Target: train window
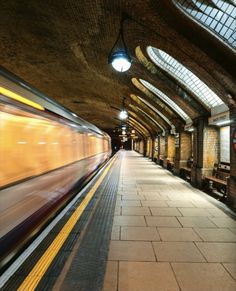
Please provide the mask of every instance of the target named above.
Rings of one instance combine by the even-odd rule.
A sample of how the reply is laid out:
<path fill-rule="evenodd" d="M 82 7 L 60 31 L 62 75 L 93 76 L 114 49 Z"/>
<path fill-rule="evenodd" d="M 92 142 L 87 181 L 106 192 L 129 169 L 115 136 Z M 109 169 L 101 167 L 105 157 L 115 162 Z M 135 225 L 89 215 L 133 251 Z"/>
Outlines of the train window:
<path fill-rule="evenodd" d="M 184 119 L 187 123 L 190 119 L 191 120 L 189 116 L 172 100 L 166 95 L 161 91 L 148 82 L 144 80 L 140 79 L 140 81 L 142 84 L 156 95 L 167 104 L 176 111 L 177 114 Z"/>
<path fill-rule="evenodd" d="M 236 4 L 234 0 L 229 1 L 217 0 L 206 1 L 192 0 L 173 0 L 174 4 L 182 11 L 186 13 L 189 16 L 193 18 L 220 38 L 224 42 L 236 50 L 236 21 L 235 17 L 236 13 Z"/>
<path fill-rule="evenodd" d="M 147 52 L 153 62 L 176 79 L 190 90 L 207 109 L 223 104 L 223 101 L 203 82 L 194 74 L 188 69 L 171 56 L 165 52 L 159 49 L 150 46 L 147 48 Z"/>

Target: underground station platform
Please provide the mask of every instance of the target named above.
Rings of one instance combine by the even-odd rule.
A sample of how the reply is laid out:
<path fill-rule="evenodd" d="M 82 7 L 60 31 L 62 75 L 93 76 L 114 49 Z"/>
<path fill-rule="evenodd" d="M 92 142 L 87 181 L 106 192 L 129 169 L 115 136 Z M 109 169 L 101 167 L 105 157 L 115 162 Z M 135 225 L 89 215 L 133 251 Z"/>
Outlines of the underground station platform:
<path fill-rule="evenodd" d="M 72 290 L 135 291 L 227 291 L 236 290 L 236 224 L 235 215 L 226 205 L 195 188 L 185 181 L 148 159 L 133 151 L 120 150 L 109 162 L 91 181 L 58 215 L 0 277 L 0 290 Z"/>

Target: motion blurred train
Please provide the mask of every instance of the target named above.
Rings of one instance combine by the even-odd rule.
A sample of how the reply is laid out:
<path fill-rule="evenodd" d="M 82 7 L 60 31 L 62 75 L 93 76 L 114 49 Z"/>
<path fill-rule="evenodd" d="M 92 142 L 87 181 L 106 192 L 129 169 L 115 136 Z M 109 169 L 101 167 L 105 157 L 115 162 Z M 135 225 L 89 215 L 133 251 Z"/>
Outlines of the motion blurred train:
<path fill-rule="evenodd" d="M 49 98 L 0 66 L 0 262 L 0 270 L 4 269 L 9 262 L 22 247 L 63 205 L 71 199 L 75 189 L 108 159 L 111 154 L 110 137 L 93 125 L 83 120 L 55 101 Z"/>

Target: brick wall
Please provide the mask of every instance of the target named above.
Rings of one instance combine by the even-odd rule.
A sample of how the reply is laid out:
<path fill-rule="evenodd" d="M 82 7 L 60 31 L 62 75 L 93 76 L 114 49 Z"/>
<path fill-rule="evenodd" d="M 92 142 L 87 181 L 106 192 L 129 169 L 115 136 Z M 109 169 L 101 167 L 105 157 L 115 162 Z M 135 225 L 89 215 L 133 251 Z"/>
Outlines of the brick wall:
<path fill-rule="evenodd" d="M 188 162 L 187 161 L 192 155 L 192 134 L 188 132 L 181 132 L 180 137 L 180 160 L 184 161 Z"/>
<path fill-rule="evenodd" d="M 191 182 L 198 187 L 202 186 L 203 177 L 207 175 L 211 175 L 214 167 L 214 163 L 218 163 L 219 155 L 219 129 L 215 127 L 209 126 L 207 125 L 207 121 L 200 119 L 197 123 L 194 133 L 193 148 L 193 166 L 191 174 Z"/>
<path fill-rule="evenodd" d="M 147 152 L 148 150 L 147 156 L 152 159 L 153 153 L 153 143 L 152 138 L 148 138 L 147 143 Z"/>
<path fill-rule="evenodd" d="M 159 150 L 159 145 L 158 138 L 155 138 L 153 142 L 153 160 L 156 162 L 158 158 Z"/>
<path fill-rule="evenodd" d="M 236 129 L 236 108 L 231 108 L 230 111 L 231 128 L 230 129 L 230 176 L 228 194 L 228 199 L 227 203 L 231 206 L 236 209 L 236 149 L 234 149 L 233 144 L 233 134 L 235 133 Z"/>
<path fill-rule="evenodd" d="M 168 159 L 172 161 L 174 160 L 175 156 L 175 136 L 173 135 L 168 135 L 167 140 L 167 159 Z"/>
<path fill-rule="evenodd" d="M 183 131 L 179 133 L 179 146 L 175 147 L 175 159 L 174 172 L 179 175 L 179 171 L 181 167 L 186 167 L 187 163 L 187 161 L 192 155 L 192 134 L 188 132 Z"/>
<path fill-rule="evenodd" d="M 165 143 L 165 137 L 161 136 L 159 137 L 160 139 L 160 149 L 159 156 L 160 158 L 164 158 L 165 154 L 165 145 L 166 141 Z"/>

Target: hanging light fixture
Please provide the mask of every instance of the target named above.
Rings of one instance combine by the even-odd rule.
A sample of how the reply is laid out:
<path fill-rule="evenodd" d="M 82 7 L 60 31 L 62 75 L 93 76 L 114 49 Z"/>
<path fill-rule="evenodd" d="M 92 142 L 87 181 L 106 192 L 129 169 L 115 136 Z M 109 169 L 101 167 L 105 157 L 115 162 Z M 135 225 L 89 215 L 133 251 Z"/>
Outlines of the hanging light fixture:
<path fill-rule="evenodd" d="M 122 110 L 119 115 L 120 119 L 123 119 L 121 120 L 127 119 L 128 115 L 127 111 L 126 110 Z"/>
<path fill-rule="evenodd" d="M 119 114 L 119 116 L 121 120 L 124 120 L 128 118 L 128 114 L 126 110 L 125 109 L 125 98 L 123 98 L 122 109 Z"/>
<path fill-rule="evenodd" d="M 124 40 L 123 31 L 123 24 L 126 19 L 128 19 L 128 16 L 122 12 L 122 16 L 120 24 L 120 28 L 118 36 L 109 54 L 108 59 L 108 63 L 111 64 L 116 71 L 123 72 L 127 71 L 131 67 L 131 63 L 132 61 L 127 49 L 127 47 Z"/>

